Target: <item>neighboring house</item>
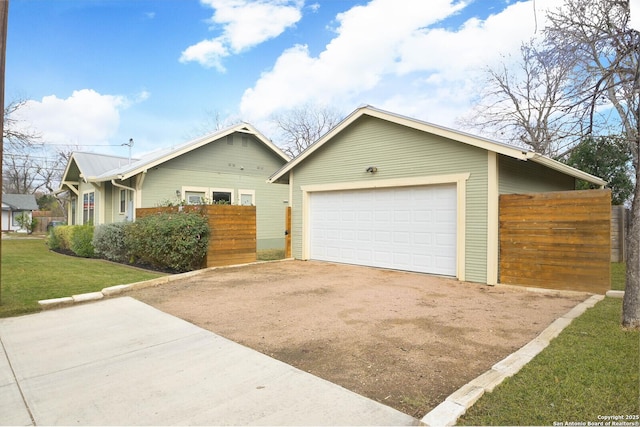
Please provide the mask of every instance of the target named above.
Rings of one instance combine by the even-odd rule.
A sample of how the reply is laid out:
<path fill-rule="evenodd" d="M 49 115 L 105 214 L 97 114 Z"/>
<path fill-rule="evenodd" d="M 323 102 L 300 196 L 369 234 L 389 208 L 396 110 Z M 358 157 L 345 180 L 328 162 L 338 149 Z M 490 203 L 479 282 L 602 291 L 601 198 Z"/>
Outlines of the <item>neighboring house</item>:
<path fill-rule="evenodd" d="M 292 253 L 295 258 L 340 262 L 452 276 L 462 280 L 493 284 L 498 281 L 498 206 L 499 194 L 574 190 L 576 178 L 604 186 L 603 180 L 528 150 L 495 142 L 366 106 L 356 110 L 333 129 L 270 177 L 269 182 L 288 184 L 291 190 L 292 224 L 291 229 Z"/>
<path fill-rule="evenodd" d="M 5 232 L 9 231 L 26 232 L 16 220 L 17 217 L 23 215 L 25 212 L 31 219 L 33 210 L 38 210 L 38 206 L 34 195 L 14 194 L 2 194 L 2 231 Z"/>
<path fill-rule="evenodd" d="M 185 202 L 191 204 L 205 202 L 223 202 L 232 204 L 255 205 L 257 218 L 257 248 L 284 248 L 285 215 L 289 194 L 287 187 L 270 185 L 266 181 L 270 174 L 287 163 L 290 158 L 253 127 L 246 123 L 241 123 L 174 147 L 157 151 L 138 159 L 79 152 L 73 153 L 64 173 L 59 193 L 68 191 L 70 200 L 68 214 L 69 224 L 101 224 L 135 220 L 135 209 Z"/>

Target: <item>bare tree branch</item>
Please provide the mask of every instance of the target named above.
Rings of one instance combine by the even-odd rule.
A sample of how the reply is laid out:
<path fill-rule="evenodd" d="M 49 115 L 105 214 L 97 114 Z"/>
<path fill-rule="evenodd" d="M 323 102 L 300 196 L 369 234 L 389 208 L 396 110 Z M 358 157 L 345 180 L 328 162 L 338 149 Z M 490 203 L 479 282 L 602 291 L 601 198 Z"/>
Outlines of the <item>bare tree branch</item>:
<path fill-rule="evenodd" d="M 2 159 L 3 165 L 3 193 L 31 194 L 45 190 L 51 193 L 62 175 L 64 159 L 56 152 L 52 152 L 49 148 L 41 139 L 40 133 L 23 124 L 17 117 L 21 109 L 27 108 L 27 100 L 17 100 L 9 103 L 4 110 L 4 122 L 3 135 L 4 147 Z"/>
<path fill-rule="evenodd" d="M 280 132 L 278 143 L 281 149 L 291 157 L 295 157 L 332 128 L 341 120 L 341 115 L 335 110 L 331 108 L 308 104 L 277 114 L 274 114 L 271 119 L 276 125 Z"/>
<path fill-rule="evenodd" d="M 534 40 L 521 46 L 519 59 L 516 64 L 515 68 L 504 63 L 498 69 L 486 68 L 487 80 L 479 97 L 478 102 L 471 115 L 458 120 L 459 125 L 477 129 L 497 139 L 532 149 L 537 152 L 554 156 L 562 146 L 570 144 L 579 138 L 580 120 L 575 114 L 568 95 L 568 76 L 573 64 L 565 58 L 538 47 Z"/>
<path fill-rule="evenodd" d="M 629 0 L 565 0 L 562 7 L 548 13 L 548 25 L 545 31 L 545 39 L 548 47 L 563 56 L 573 58 L 575 65 L 571 70 L 571 81 L 576 94 L 574 105 L 586 112 L 585 116 L 588 132 L 595 134 L 615 127 L 618 134 L 622 134 L 631 154 L 634 173 L 634 186 L 629 229 L 627 237 L 626 284 L 623 305 L 623 326 L 640 329 L 640 126 L 640 33 L 629 27 Z"/>

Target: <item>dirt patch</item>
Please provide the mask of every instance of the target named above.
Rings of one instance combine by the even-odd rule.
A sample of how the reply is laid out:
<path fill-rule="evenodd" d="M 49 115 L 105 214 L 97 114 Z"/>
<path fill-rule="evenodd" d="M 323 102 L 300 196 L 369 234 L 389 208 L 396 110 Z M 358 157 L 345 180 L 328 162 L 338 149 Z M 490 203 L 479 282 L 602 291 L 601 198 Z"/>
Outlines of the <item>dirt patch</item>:
<path fill-rule="evenodd" d="M 181 281 L 131 292 L 130 295 L 159 309 L 418 418 L 422 417 L 450 394 L 535 337 L 553 321 L 587 298 L 587 294 L 567 296 L 550 295 L 509 288 L 487 286 L 427 275 L 318 262 L 286 261 L 215 270 Z"/>

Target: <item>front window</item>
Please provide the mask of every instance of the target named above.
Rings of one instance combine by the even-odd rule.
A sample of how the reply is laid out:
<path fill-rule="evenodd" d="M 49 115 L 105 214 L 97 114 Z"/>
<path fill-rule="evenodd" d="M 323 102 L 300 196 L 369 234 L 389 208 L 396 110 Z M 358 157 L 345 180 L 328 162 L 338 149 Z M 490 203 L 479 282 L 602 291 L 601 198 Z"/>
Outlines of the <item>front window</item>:
<path fill-rule="evenodd" d="M 239 204 L 243 206 L 251 206 L 255 205 L 255 191 L 253 190 L 248 190 L 240 189 L 238 190 L 239 198 Z"/>
<path fill-rule="evenodd" d="M 20 222 L 20 221 L 24 214 L 25 215 L 29 215 L 24 211 L 13 211 L 12 214 L 12 226 L 15 227 L 21 227 Z"/>
<path fill-rule="evenodd" d="M 186 193 L 185 191 L 185 199 L 187 204 L 192 205 L 196 205 L 205 203 L 205 194 L 206 193 L 202 192 L 187 191 Z"/>
<path fill-rule="evenodd" d="M 213 191 L 212 194 L 212 199 L 213 203 L 218 204 L 231 204 L 232 202 L 231 192 L 223 191 Z"/>
<path fill-rule="evenodd" d="M 76 225 L 77 204 L 77 199 L 75 196 L 71 198 L 71 225 Z"/>
<path fill-rule="evenodd" d="M 123 214 L 126 213 L 126 190 L 122 189 L 120 191 L 120 198 L 119 209 L 119 213 Z"/>
<path fill-rule="evenodd" d="M 95 193 L 93 192 L 83 193 L 83 224 L 94 224 L 95 200 Z"/>

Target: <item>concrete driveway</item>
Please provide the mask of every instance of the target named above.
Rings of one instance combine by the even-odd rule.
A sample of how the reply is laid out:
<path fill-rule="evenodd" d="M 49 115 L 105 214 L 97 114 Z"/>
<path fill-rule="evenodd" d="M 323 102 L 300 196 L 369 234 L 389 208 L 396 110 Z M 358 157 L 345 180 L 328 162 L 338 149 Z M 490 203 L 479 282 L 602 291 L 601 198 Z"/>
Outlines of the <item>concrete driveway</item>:
<path fill-rule="evenodd" d="M 130 298 L 123 297 L 20 317 L 0 319 L 0 424 L 7 425 L 414 425 L 419 422 L 412 417 L 224 338 Z"/>

